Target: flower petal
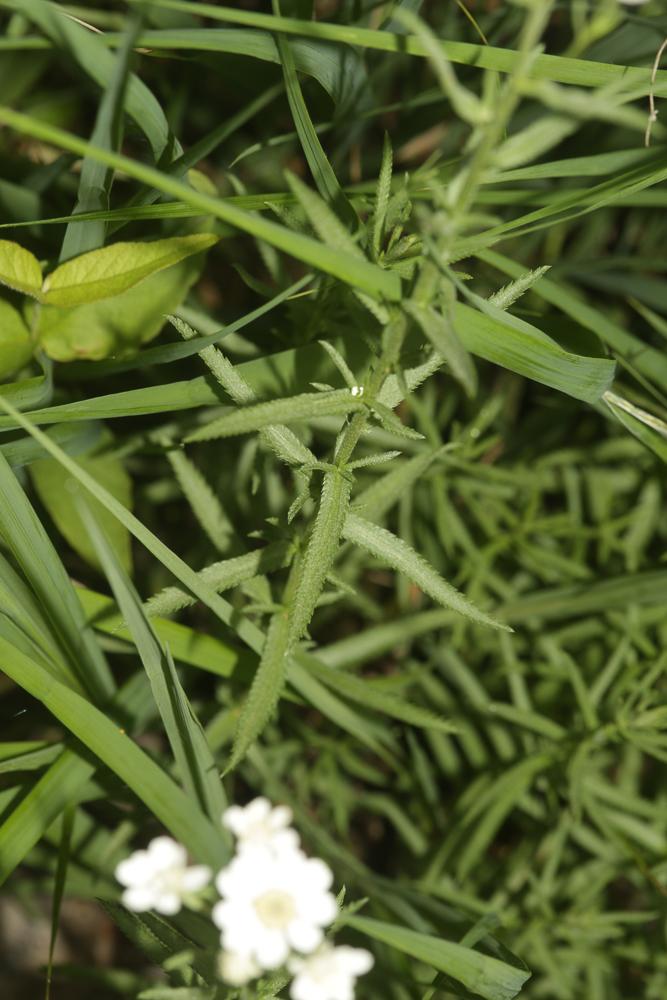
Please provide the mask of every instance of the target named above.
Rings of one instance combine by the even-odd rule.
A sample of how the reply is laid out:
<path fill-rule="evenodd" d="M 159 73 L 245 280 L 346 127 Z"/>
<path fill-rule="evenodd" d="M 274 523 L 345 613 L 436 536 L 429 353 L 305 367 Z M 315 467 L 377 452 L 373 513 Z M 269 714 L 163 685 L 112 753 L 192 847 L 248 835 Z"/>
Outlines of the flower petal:
<path fill-rule="evenodd" d="M 226 951 L 221 954 L 219 965 L 222 978 L 232 986 L 241 986 L 260 975 L 261 969 L 250 954 L 245 954 L 237 952 Z"/>
<path fill-rule="evenodd" d="M 182 901 L 180 896 L 176 893 L 171 892 L 162 893 L 157 897 L 153 908 L 159 913 L 166 915 L 174 915 L 179 912 L 182 906 Z"/>
<path fill-rule="evenodd" d="M 153 887 L 149 886 L 137 886 L 126 889 L 123 893 L 121 899 L 124 906 L 135 912 L 144 912 L 153 908 L 156 899 L 156 895 Z"/>
<path fill-rule="evenodd" d="M 307 877 L 309 884 L 312 888 L 319 888 L 324 891 L 328 890 L 333 882 L 333 873 L 327 864 L 322 860 L 318 858 L 309 858 L 306 863 L 307 869 Z"/>
<path fill-rule="evenodd" d="M 209 882 L 212 875 L 212 871 L 208 866 L 200 865 L 188 867 L 183 873 L 181 883 L 182 887 L 185 892 L 197 892 L 204 888 Z"/>
<path fill-rule="evenodd" d="M 151 879 L 153 874 L 151 866 L 148 863 L 148 856 L 146 851 L 137 851 L 119 863 L 115 870 L 115 878 L 123 885 L 128 886 L 144 884 Z"/>
<path fill-rule="evenodd" d="M 173 867 L 184 867 L 187 862 L 187 854 L 185 848 L 169 837 L 161 836 L 151 841 L 148 847 L 148 852 L 151 862 L 154 863 L 159 870 L 169 869 Z"/>
<path fill-rule="evenodd" d="M 287 934 L 290 944 L 298 951 L 304 953 L 310 953 L 316 950 L 323 940 L 323 933 L 321 929 L 306 920 L 295 920 L 289 926 L 287 930 Z"/>
<path fill-rule="evenodd" d="M 278 931 L 271 930 L 258 935 L 253 946 L 253 950 L 259 964 L 265 969 L 274 969 L 285 963 L 289 953 L 289 946 L 286 937 Z"/>
<path fill-rule="evenodd" d="M 372 953 L 366 949 L 354 948 L 346 946 L 340 946 L 335 949 L 335 954 L 338 961 L 338 967 L 346 972 L 350 976 L 357 977 L 365 974 L 374 966 L 374 957 Z"/>

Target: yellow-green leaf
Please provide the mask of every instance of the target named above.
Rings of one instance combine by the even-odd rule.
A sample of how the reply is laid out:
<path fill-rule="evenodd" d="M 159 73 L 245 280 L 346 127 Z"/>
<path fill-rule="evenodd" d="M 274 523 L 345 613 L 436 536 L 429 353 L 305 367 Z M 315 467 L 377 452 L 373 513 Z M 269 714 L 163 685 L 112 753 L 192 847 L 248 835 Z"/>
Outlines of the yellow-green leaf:
<path fill-rule="evenodd" d="M 218 237 L 212 234 L 200 233 L 149 242 L 121 242 L 81 255 L 62 264 L 45 279 L 42 288 L 42 299 L 45 304 L 67 307 L 88 303 L 112 297 L 131 288 L 147 277 L 192 255 L 204 251 L 217 242 Z"/>
<path fill-rule="evenodd" d="M 200 273 L 200 258 L 195 256 L 150 276 L 138 285 L 110 299 L 69 308 L 42 306 L 39 315 L 37 334 L 40 345 L 47 355 L 56 361 L 65 362 L 76 360 L 99 361 L 109 357 L 120 359 L 136 353 L 141 344 L 153 339 L 163 327 L 166 315 L 178 308 Z"/>
<path fill-rule="evenodd" d="M 32 355 L 33 349 L 28 329 L 19 313 L 8 303 L 0 298 L 0 379 L 7 377 L 27 363 Z"/>
<path fill-rule="evenodd" d="M 0 240 L 0 282 L 15 290 L 32 296 L 39 297 L 42 284 L 42 271 L 38 260 L 33 254 L 13 241 Z"/>
<path fill-rule="evenodd" d="M 98 556 L 82 523 L 71 493 L 67 488 L 67 480 L 71 479 L 70 473 L 55 459 L 47 458 L 33 463 L 30 468 L 33 483 L 41 500 L 61 533 L 80 556 L 91 565 L 100 568 Z M 132 507 L 132 492 L 131 481 L 119 458 L 107 455 L 79 457 L 78 463 L 127 508 Z M 130 573 L 132 564 L 130 537 L 126 528 L 97 501 L 91 499 L 90 504 L 94 511 L 96 520 L 101 524 L 124 568 Z"/>

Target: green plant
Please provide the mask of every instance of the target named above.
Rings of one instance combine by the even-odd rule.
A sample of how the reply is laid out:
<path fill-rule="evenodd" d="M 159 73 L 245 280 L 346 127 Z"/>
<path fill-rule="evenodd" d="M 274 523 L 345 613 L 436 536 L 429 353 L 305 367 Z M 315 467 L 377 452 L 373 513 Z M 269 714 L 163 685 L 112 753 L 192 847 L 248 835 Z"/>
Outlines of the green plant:
<path fill-rule="evenodd" d="M 221 812 L 259 793 L 290 805 L 304 840 L 331 867 L 341 894 L 335 930 L 375 951 L 375 968 L 358 983 L 358 996 L 427 1000 L 448 997 L 658 998 L 665 992 L 665 677 L 664 462 L 667 454 L 664 263 L 664 128 L 655 120 L 645 149 L 647 109 L 667 93 L 667 72 L 652 66 L 661 38 L 657 2 L 632 12 L 617 3 L 369 4 L 343 0 L 327 15 L 308 0 L 274 0 L 271 11 L 164 0 L 70 8 L 40 0 L 0 1 L 5 20 L 0 199 L 11 213 L 0 252 L 0 651 L 8 725 L 0 751 L 0 875 L 28 897 L 46 885 L 53 895 L 54 936 L 63 896 L 95 897 L 162 975 L 159 985 L 115 967 L 94 972 L 103 989 L 148 998 L 232 998 L 217 969 L 218 933 L 196 901 L 171 917 L 122 908 L 114 872 L 130 849 L 165 829 L 201 864 L 217 872 L 232 854 Z M 242 996 L 288 996 L 287 976 L 278 970 Z M 66 983 L 93 971 L 48 969 Z M 86 82 L 79 94 L 57 75 L 65 71 Z"/>

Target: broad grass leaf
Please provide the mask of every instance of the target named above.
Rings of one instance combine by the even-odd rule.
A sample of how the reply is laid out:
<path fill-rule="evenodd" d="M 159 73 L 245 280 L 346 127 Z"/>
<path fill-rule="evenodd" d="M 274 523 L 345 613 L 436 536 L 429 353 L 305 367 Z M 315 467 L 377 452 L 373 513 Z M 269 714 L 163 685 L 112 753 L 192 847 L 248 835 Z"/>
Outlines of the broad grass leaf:
<path fill-rule="evenodd" d="M 73 455 L 89 453 L 101 442 L 103 431 L 103 425 L 95 420 L 74 425 L 63 424 L 55 426 L 49 433 L 49 437 L 55 441 L 69 454 Z M 37 460 L 47 457 L 47 453 L 38 443 L 28 436 L 0 445 L 0 449 L 11 466 L 15 468 L 28 465 Z"/>
<path fill-rule="evenodd" d="M 583 327 L 591 331 L 616 354 L 623 358 L 631 359 L 637 370 L 663 388 L 667 390 L 667 359 L 665 352 L 652 347 L 630 333 L 622 326 L 612 320 L 610 316 L 590 305 L 579 295 L 559 283 L 548 278 L 542 278 L 534 287 L 534 293 L 573 319 Z M 516 279 L 520 278 L 525 271 L 522 265 L 495 251 L 485 250 L 478 255 L 480 259 Z"/>
<path fill-rule="evenodd" d="M 63 751 L 62 744 L 43 741 L 22 741 L 18 742 L 1 742 L 0 747 L 0 775 L 14 772 L 21 772 L 40 769 L 53 763 Z"/>
<path fill-rule="evenodd" d="M 237 617 L 232 606 L 207 586 L 195 572 L 138 519 L 90 475 L 75 461 L 67 455 L 26 417 L 14 408 L 0 394 L 0 406 L 9 415 L 63 465 L 78 482 L 113 515 L 179 580 L 186 586 L 227 625 L 233 624 L 238 636 L 253 650 L 259 654 L 263 644 L 263 633 L 249 620 Z M 2 469 L 6 461 L 0 454 L 0 488 L 3 483 Z M 0 504 L 0 532 L 3 528 L 2 519 L 2 508 Z M 77 613 L 81 616 L 81 609 L 77 601 Z M 37 520 L 38 531 L 44 531 Z M 72 587 L 66 575 L 67 586 Z"/>
<path fill-rule="evenodd" d="M 165 324 L 165 317 L 182 303 L 189 289 L 199 276 L 202 260 L 200 256 L 195 255 L 146 278 L 136 286 L 109 299 L 69 308 L 41 306 L 37 329 L 40 346 L 53 360 L 64 362 L 80 360 L 97 362 L 110 356 L 118 358 L 135 355 L 141 344 L 154 338 Z M 96 374 L 91 366 L 90 375 Z"/>
<path fill-rule="evenodd" d="M 26 365 L 32 356 L 34 347 L 28 329 L 19 312 L 4 299 L 0 299 L 0 381 Z"/>
<path fill-rule="evenodd" d="M 21 631 L 27 645 L 32 643 L 32 649 L 40 651 L 43 661 L 54 673 L 71 686 L 81 690 L 80 681 L 64 656 L 37 596 L 1 552 L 0 554 L 0 613 L 3 617 L 2 626 L 10 623 Z"/>
<path fill-rule="evenodd" d="M 527 969 L 520 968 L 457 943 L 365 917 L 344 914 L 340 919 L 346 925 L 372 938 L 399 950 L 424 963 L 443 972 L 465 986 L 470 992 L 487 1000 L 513 1000 L 531 974 Z"/>
<path fill-rule="evenodd" d="M 485 314 L 459 301 L 454 307 L 456 329 L 463 344 L 471 353 L 585 402 L 596 403 L 610 387 L 615 373 L 615 362 L 606 359 L 586 357 L 569 353 L 536 328 L 491 306 Z"/>
<path fill-rule="evenodd" d="M 469 397 L 474 396 L 477 388 L 477 377 L 474 365 L 468 352 L 463 345 L 450 319 L 434 308 L 411 301 L 406 301 L 404 307 L 448 365 L 453 375 L 463 387 Z"/>
<path fill-rule="evenodd" d="M 311 77 L 317 81 L 338 107 L 339 115 L 357 101 L 364 102 L 368 92 L 367 74 L 363 60 L 352 47 L 305 39 L 294 39 L 291 44 L 296 70 Z M 163 29 L 142 31 L 139 41 L 140 45 L 165 51 L 174 50 L 223 52 L 280 64 L 281 58 L 273 35 L 268 32 L 243 29 L 183 28 L 177 30 Z"/>
<path fill-rule="evenodd" d="M 63 536 L 85 561 L 97 568 L 101 568 L 97 551 L 83 527 L 80 515 L 68 486 L 72 476 L 54 458 L 46 458 L 32 463 L 30 470 L 32 481 L 41 501 Z M 120 458 L 113 455 L 96 454 L 78 457 L 78 461 L 82 468 L 113 495 L 125 508 L 132 509 L 132 482 Z M 96 519 L 104 528 L 121 563 L 127 572 L 132 572 L 132 555 L 129 531 L 96 501 L 92 501 Z"/>
<path fill-rule="evenodd" d="M 72 836 L 76 810 L 74 804 L 70 803 L 63 812 L 60 833 L 51 907 L 51 926 L 46 975 L 46 992 L 47 1000 L 50 1000 L 50 990 L 52 981 L 54 953 L 59 928 L 61 907 L 66 886 L 67 874 L 72 848 Z"/>
<path fill-rule="evenodd" d="M 183 236 L 147 242 L 119 242 L 84 254 L 67 261 L 59 266 L 44 279 L 41 298 L 45 304 L 68 308 L 113 297 L 133 287 L 146 278 L 191 256 L 203 252 L 219 240 L 214 234 L 197 233 Z"/>
<path fill-rule="evenodd" d="M 228 23 L 236 23 L 286 34 L 327 40 L 379 51 L 392 52 L 427 58 L 429 54 L 421 38 L 396 31 L 372 29 L 353 25 L 303 20 L 229 7 L 218 7 L 209 3 L 200 3 L 183 0 L 162 0 L 162 5 L 171 9 L 185 11 Z M 542 79 L 594 88 L 621 81 L 641 94 L 647 94 L 651 83 L 651 69 L 549 54 L 537 53 L 532 56 L 529 66 L 523 69 L 528 79 Z M 524 53 L 503 47 L 437 39 L 436 43 L 451 62 L 474 66 L 508 74 L 512 74 L 520 63 L 523 67 Z M 667 92 L 667 70 L 658 70 L 655 76 L 655 94 L 661 95 Z M 140 0 L 130 0 L 134 5 Z"/>
<path fill-rule="evenodd" d="M 425 593 L 439 603 L 458 612 L 478 624 L 506 630 L 507 627 L 478 609 L 462 594 L 440 576 L 426 561 L 423 557 L 404 541 L 384 528 L 353 513 L 348 513 L 342 531 L 342 536 L 407 576 Z"/>
<path fill-rule="evenodd" d="M 607 406 L 618 422 L 643 444 L 657 455 L 663 462 L 667 462 L 667 424 L 657 416 L 637 406 L 615 393 L 607 392 L 603 398 Z"/>
<path fill-rule="evenodd" d="M 0 885 L 45 834 L 67 806 L 82 795 L 95 770 L 95 764 L 88 755 L 66 747 L 54 763 L 6 817 L 0 828 Z M 114 703 L 119 713 L 133 728 L 145 723 L 146 707 L 150 700 L 150 693 L 143 674 L 137 674 L 119 691 Z"/>
<path fill-rule="evenodd" d="M 39 262 L 33 254 L 16 243 L 0 239 L 0 283 L 24 294 L 39 298 L 42 285 L 42 270 Z"/>
<path fill-rule="evenodd" d="M 32 411 L 29 417 L 34 424 L 59 424 L 69 421 L 124 417 L 219 405 L 220 395 L 205 376 L 191 379 L 111 393 L 69 403 L 59 404 Z M 252 360 L 234 367 L 258 396 L 268 396 L 289 390 L 297 393 L 306 379 L 310 382 L 333 376 L 334 368 L 318 345 L 308 345 Z M 408 391 L 413 391 L 443 365 L 443 359 L 435 352 L 425 363 L 404 372 Z M 376 399 L 389 408 L 395 407 L 405 398 L 404 383 L 391 373 L 385 381 Z M 361 363 L 363 356 L 363 346 L 357 339 L 340 343 L 352 364 Z M 11 416 L 0 416 L 0 427 L 17 427 L 17 421 Z M 31 396 L 27 391 L 16 389 L 21 402 Z M 91 378 L 97 366 L 91 366 Z"/>

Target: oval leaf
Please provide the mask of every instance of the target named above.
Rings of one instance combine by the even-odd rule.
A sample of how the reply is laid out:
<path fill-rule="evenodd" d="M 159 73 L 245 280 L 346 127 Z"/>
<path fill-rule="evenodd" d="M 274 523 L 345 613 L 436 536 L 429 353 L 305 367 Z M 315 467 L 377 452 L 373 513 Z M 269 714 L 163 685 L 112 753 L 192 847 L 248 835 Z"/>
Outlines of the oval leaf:
<path fill-rule="evenodd" d="M 8 303 L 0 299 L 0 379 L 4 378 L 25 365 L 31 357 L 33 352 L 33 347 L 28 330 L 19 313 Z"/>
<path fill-rule="evenodd" d="M 42 284 L 42 273 L 40 264 L 36 257 L 18 244 L 11 241 L 0 240 L 0 282 L 15 290 L 32 296 L 39 297 Z"/>
<path fill-rule="evenodd" d="M 66 307 L 93 302 L 114 296 L 132 287 L 149 276 L 213 245 L 219 239 L 215 235 L 202 233 L 149 242 L 120 242 L 82 255 L 62 264 L 45 279 L 42 288 L 42 300 L 47 304 Z"/>
<path fill-rule="evenodd" d="M 39 316 L 38 335 L 39 343 L 47 355 L 56 361 L 69 362 L 74 360 L 99 361 L 107 357 L 122 358 L 136 353 L 140 346 L 157 335 L 164 325 L 165 315 L 180 305 L 200 273 L 200 260 L 193 257 L 147 278 L 138 285 L 110 299 L 66 309 L 50 306 L 43 306 Z"/>
<path fill-rule="evenodd" d="M 97 568 L 101 568 L 97 552 L 81 522 L 81 518 L 66 484 L 72 475 L 54 458 L 45 458 L 32 463 L 30 471 L 36 491 L 60 532 L 85 561 Z M 113 455 L 78 457 L 79 464 L 127 508 L 132 507 L 132 486 L 131 481 L 120 460 Z M 91 500 L 96 520 L 101 523 L 112 544 L 115 553 L 126 571 L 131 572 L 132 562 L 129 531 L 97 501 Z"/>

